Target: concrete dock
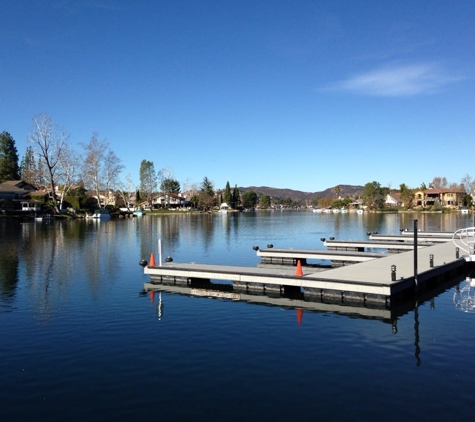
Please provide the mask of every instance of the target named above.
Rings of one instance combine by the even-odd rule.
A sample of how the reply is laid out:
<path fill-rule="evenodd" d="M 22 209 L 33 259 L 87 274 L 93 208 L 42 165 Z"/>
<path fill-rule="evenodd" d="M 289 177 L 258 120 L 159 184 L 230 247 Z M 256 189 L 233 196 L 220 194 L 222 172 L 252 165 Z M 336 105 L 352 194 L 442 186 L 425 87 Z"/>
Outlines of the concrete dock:
<path fill-rule="evenodd" d="M 369 252 L 347 251 L 319 250 L 315 249 L 309 250 L 301 249 L 266 248 L 257 250 L 256 254 L 260 257 L 263 264 L 280 264 L 297 265 L 297 260 L 300 260 L 301 264 L 305 265 L 308 260 L 327 260 L 332 261 L 332 264 L 337 262 L 341 265 L 349 263 L 363 262 L 384 257 L 385 253 Z"/>
<path fill-rule="evenodd" d="M 455 245 L 450 241 L 423 247 L 419 246 L 415 255 L 414 250 L 386 256 L 347 266 L 329 269 L 325 271 L 313 272 L 306 267 L 300 271 L 301 267 L 277 268 L 263 268 L 187 263 L 166 263 L 159 266 L 146 266 L 143 272 L 158 282 L 169 281 L 188 285 L 195 280 L 223 280 L 232 282 L 235 287 L 252 291 L 302 291 L 306 296 L 335 297 L 347 302 L 355 301 L 389 303 L 414 292 L 415 289 L 423 289 L 430 283 L 468 270 L 469 263 L 461 255 L 457 258 Z M 417 255 L 416 266 L 413 258 Z"/>

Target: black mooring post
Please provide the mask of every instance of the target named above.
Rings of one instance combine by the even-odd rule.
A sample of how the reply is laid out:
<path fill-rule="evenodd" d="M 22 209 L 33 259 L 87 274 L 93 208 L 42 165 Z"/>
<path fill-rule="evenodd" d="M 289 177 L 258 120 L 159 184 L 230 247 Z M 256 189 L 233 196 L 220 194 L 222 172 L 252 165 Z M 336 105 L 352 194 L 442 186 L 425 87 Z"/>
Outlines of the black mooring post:
<path fill-rule="evenodd" d="M 415 288 L 417 291 L 418 287 L 418 281 L 417 276 L 418 272 L 417 259 L 418 261 L 417 250 L 418 252 L 417 243 L 418 222 L 417 218 L 414 221 L 414 230 L 413 228 L 414 234 L 414 274 Z"/>

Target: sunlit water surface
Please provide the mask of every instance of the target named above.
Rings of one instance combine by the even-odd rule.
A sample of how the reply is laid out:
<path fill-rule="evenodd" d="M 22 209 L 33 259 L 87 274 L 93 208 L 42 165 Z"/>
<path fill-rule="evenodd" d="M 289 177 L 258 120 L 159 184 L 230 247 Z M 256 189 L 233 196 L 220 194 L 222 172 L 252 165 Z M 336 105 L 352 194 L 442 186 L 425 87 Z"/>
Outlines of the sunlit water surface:
<path fill-rule="evenodd" d="M 411 307 L 393 322 L 383 318 L 364 318 L 357 310 L 309 312 L 304 308 L 299 324 L 296 310 L 302 303 L 296 299 L 293 306 L 265 306 L 249 302 L 212 299 L 163 292 L 153 300 L 139 294 L 148 278 L 137 263 L 157 251 L 160 238 L 164 256 L 171 256 L 175 261 L 256 266 L 259 261 L 251 246 L 324 248 L 319 238 L 366 239 L 368 232 L 399 234 L 399 228 L 413 228 L 415 218 L 420 229 L 449 231 L 473 225 L 473 217 L 456 214 L 320 215 L 307 212 L 264 212 L 221 215 L 175 215 L 95 222 L 84 221 L 24 222 L 0 221 L 0 421 L 123 421 L 153 419 L 167 421 L 320 420 L 351 421 L 472 420 L 475 371 L 475 314 L 457 309 L 454 299 L 466 281 L 463 277 L 433 299 L 427 298 L 415 309 Z"/>

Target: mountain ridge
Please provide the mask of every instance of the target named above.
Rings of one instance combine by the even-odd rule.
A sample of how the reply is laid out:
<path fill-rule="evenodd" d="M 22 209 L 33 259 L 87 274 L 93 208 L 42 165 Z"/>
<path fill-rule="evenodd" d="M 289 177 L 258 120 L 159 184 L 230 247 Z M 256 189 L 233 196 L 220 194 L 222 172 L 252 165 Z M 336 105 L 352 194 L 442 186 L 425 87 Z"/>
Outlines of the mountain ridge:
<path fill-rule="evenodd" d="M 289 198 L 293 200 L 312 200 L 318 197 L 335 197 L 334 187 L 328 188 L 322 191 L 308 192 L 284 188 L 277 188 L 265 186 L 251 186 L 247 187 L 238 187 L 240 192 L 253 191 L 260 195 L 264 194 L 273 197 L 285 199 Z M 358 185 L 344 185 L 342 184 L 337 186 L 341 189 L 338 195 L 340 197 L 360 195 L 365 187 Z"/>

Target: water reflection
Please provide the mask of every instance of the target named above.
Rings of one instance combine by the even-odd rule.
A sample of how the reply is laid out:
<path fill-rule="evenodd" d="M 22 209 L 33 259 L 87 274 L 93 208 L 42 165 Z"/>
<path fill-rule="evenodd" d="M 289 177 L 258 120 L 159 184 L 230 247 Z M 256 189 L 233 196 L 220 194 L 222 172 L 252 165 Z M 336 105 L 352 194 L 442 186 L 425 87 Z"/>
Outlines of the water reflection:
<path fill-rule="evenodd" d="M 243 301 L 254 305 L 271 306 L 276 306 L 282 309 L 296 309 L 298 325 L 302 323 L 303 312 L 332 313 L 357 318 L 377 320 L 390 325 L 393 335 L 398 333 L 397 323 L 399 318 L 413 311 L 415 322 L 414 329 L 417 334 L 415 342 L 418 346 L 418 331 L 419 327 L 418 314 L 418 308 L 428 302 L 431 310 L 435 310 L 435 298 L 459 283 L 463 274 L 434 285 L 416 296 L 388 304 L 384 303 L 366 303 L 362 301 L 346 302 L 340 298 L 335 298 L 315 296 L 307 296 L 303 293 L 296 291 L 272 291 L 258 292 L 234 286 L 230 283 L 222 284 L 204 280 L 175 281 L 155 280 L 145 283 L 143 291 L 148 292 L 151 301 L 153 304 L 156 292 L 182 295 L 234 301 Z"/>
<path fill-rule="evenodd" d="M 466 313 L 475 313 L 475 278 L 468 277 L 465 281 L 458 285 L 456 289 L 453 297 L 453 301 L 456 309 L 462 311 Z"/>
<path fill-rule="evenodd" d="M 98 301 L 103 287 L 116 283 L 129 261 L 134 262 L 139 272 L 138 263 L 140 259 L 148 259 L 152 251 L 157 252 L 157 241 L 161 238 L 164 256 L 172 256 L 176 262 L 197 262 L 230 265 L 258 265 L 258 259 L 252 249 L 252 245 L 265 245 L 271 243 L 276 247 L 295 248 L 323 248 L 320 238 L 334 236 L 338 239 L 367 239 L 367 232 L 398 234 L 400 228 L 411 227 L 414 217 L 418 218 L 420 230 L 449 230 L 472 225 L 471 217 L 457 213 L 423 214 L 406 213 L 396 214 L 368 214 L 360 216 L 354 213 L 330 215 L 305 212 L 265 212 L 256 213 L 200 214 L 177 214 L 130 219 L 103 221 L 53 221 L 49 223 L 25 222 L 6 220 L 0 221 L 0 302 L 5 305 L 15 300 L 19 283 L 23 281 L 36 310 L 36 318 L 46 320 L 51 317 L 56 303 L 67 302 L 72 297 L 74 289 L 85 288 L 89 296 Z M 384 317 L 391 321 L 395 319 L 390 315 Z"/>

